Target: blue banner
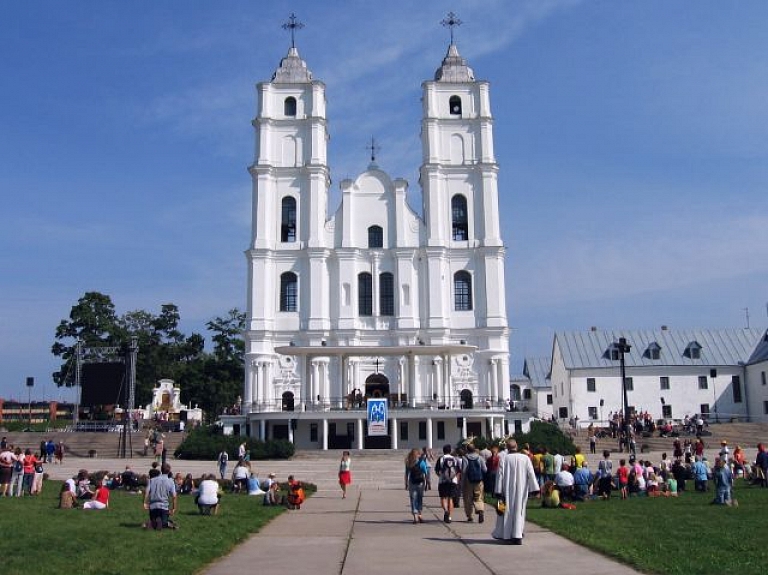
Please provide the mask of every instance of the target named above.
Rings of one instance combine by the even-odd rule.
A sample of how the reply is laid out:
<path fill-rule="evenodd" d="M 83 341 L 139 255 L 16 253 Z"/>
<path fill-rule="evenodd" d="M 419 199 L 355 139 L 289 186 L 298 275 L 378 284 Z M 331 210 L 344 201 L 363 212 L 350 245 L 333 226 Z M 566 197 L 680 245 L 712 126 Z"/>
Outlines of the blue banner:
<path fill-rule="evenodd" d="M 388 400 L 384 398 L 367 398 L 368 436 L 384 436 L 388 435 L 387 430 L 388 408 Z"/>

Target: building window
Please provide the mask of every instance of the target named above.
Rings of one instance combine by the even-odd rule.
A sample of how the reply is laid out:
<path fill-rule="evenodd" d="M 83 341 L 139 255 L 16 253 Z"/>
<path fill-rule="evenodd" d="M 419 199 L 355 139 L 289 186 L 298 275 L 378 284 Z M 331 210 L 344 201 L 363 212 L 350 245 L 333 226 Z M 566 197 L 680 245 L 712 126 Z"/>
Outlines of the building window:
<path fill-rule="evenodd" d="M 438 421 L 437 424 L 437 439 L 440 440 L 444 440 L 445 438 L 445 422 L 443 421 Z"/>
<path fill-rule="evenodd" d="M 763 386 L 766 386 L 768 381 L 766 376 L 766 372 L 762 370 L 761 375 L 761 381 Z"/>
<path fill-rule="evenodd" d="M 669 378 L 668 376 L 661 376 L 660 379 L 660 389 L 663 390 L 668 390 L 670 389 L 670 385 Z"/>
<path fill-rule="evenodd" d="M 373 316 L 372 303 L 372 274 L 365 272 L 358 275 L 358 314 L 361 316 Z"/>
<path fill-rule="evenodd" d="M 560 407 L 559 410 L 559 418 L 564 419 L 568 418 L 568 408 L 566 407 Z"/>
<path fill-rule="evenodd" d="M 662 406 L 662 417 L 666 419 L 670 419 L 673 417 L 672 412 L 672 406 L 670 405 L 666 405 L 666 404 Z"/>
<path fill-rule="evenodd" d="M 281 242 L 296 242 L 296 199 L 290 196 L 285 196 L 282 201 L 281 220 Z"/>
<path fill-rule="evenodd" d="M 764 410 L 764 414 L 768 414 L 768 400 L 764 400 L 763 403 Z"/>
<path fill-rule="evenodd" d="M 423 421 L 420 421 L 418 425 L 419 431 L 419 441 L 423 441 L 427 439 L 427 422 Z"/>
<path fill-rule="evenodd" d="M 286 272 L 280 275 L 280 312 L 297 312 L 298 294 L 298 284 L 296 274 L 292 272 Z"/>
<path fill-rule="evenodd" d="M 449 98 L 449 110 L 451 115 L 461 116 L 462 112 L 462 104 L 461 99 L 458 95 L 454 95 Z"/>
<path fill-rule="evenodd" d="M 701 390 L 707 390 L 708 388 L 708 381 L 707 376 L 699 376 L 698 379 L 698 388 Z"/>
<path fill-rule="evenodd" d="M 625 377 L 625 383 L 627 392 L 628 391 L 633 391 L 634 389 L 633 382 L 633 378 L 631 377 Z"/>
<path fill-rule="evenodd" d="M 702 417 L 702 418 L 706 418 L 709 416 L 710 410 L 710 405 L 707 403 L 705 403 L 700 405 L 700 413 Z"/>
<path fill-rule="evenodd" d="M 596 382 L 595 378 L 587 378 L 586 382 L 587 386 L 587 392 L 596 392 Z"/>
<path fill-rule="evenodd" d="M 590 420 L 597 420 L 598 418 L 598 409 L 599 408 L 590 406 L 589 408 L 588 406 L 588 416 Z"/>
<path fill-rule="evenodd" d="M 379 304 L 381 316 L 394 316 L 394 277 L 392 273 L 388 272 L 385 272 L 379 275 L 379 296 L 380 300 Z"/>
<path fill-rule="evenodd" d="M 311 423 L 310 426 L 310 441 L 313 442 L 317 442 L 318 440 L 318 424 L 316 423 Z"/>
<path fill-rule="evenodd" d="M 546 399 L 546 404 L 548 405 L 552 405 L 553 403 L 553 395 L 551 394 L 547 394 Z"/>
<path fill-rule="evenodd" d="M 408 433 L 409 429 L 408 422 L 406 421 L 401 421 L 400 424 L 400 439 L 403 441 L 408 441 Z"/>
<path fill-rule="evenodd" d="M 732 376 L 732 387 L 733 399 L 734 403 L 742 403 L 742 390 L 740 381 L 740 377 L 735 375 L 736 376 Z"/>
<path fill-rule="evenodd" d="M 455 311 L 468 311 L 472 310 L 472 280 L 471 275 L 467 272 L 462 270 L 455 273 L 454 276 L 454 285 L 455 307 Z"/>
<path fill-rule="evenodd" d="M 373 225 L 368 228 L 368 248 L 383 248 L 383 228 L 377 225 Z"/>
<path fill-rule="evenodd" d="M 466 241 L 468 238 L 468 226 L 467 203 L 465 196 L 458 194 L 453 196 L 451 201 L 452 219 L 452 236 L 454 241 Z"/>
<path fill-rule="evenodd" d="M 533 390 L 525 388 L 527 389 L 523 389 L 523 399 L 526 400 L 530 400 L 532 397 L 532 391 Z"/>
<path fill-rule="evenodd" d="M 683 353 L 684 356 L 693 359 L 701 359 L 701 351 L 702 347 L 697 341 L 691 341 L 687 346 Z"/>
<path fill-rule="evenodd" d="M 295 97 L 289 96 L 284 101 L 284 116 L 295 117 L 297 113 L 297 102 Z"/>
<path fill-rule="evenodd" d="M 660 347 L 658 343 L 652 341 L 648 346 L 644 354 L 645 357 L 652 360 L 660 360 Z"/>

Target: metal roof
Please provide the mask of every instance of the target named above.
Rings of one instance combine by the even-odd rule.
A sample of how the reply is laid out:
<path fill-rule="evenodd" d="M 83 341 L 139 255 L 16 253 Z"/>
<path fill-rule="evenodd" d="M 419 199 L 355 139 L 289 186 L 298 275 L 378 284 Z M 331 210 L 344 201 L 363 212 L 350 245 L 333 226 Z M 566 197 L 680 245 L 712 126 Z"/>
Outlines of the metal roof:
<path fill-rule="evenodd" d="M 525 358 L 523 369 L 523 373 L 528 379 L 533 388 L 548 388 L 552 385 L 549 379 L 551 364 L 551 358 L 536 357 L 538 358 Z"/>
<path fill-rule="evenodd" d="M 768 330 L 763 336 L 749 359 L 747 363 L 752 364 L 757 363 L 768 360 Z"/>
<path fill-rule="evenodd" d="M 592 330 L 580 332 L 559 332 L 555 334 L 555 344 L 559 346 L 566 369 L 613 367 L 617 366 L 617 361 L 610 358 L 609 348 L 623 336 L 632 349 L 624 356 L 627 367 L 658 366 L 728 366 L 747 363 L 766 332 L 756 329 L 733 328 L 729 329 L 697 329 L 685 330 L 669 329 L 647 330 Z M 701 346 L 699 358 L 692 358 L 686 351 L 693 343 Z M 655 342 L 659 347 L 659 359 L 653 359 L 648 350 Z"/>

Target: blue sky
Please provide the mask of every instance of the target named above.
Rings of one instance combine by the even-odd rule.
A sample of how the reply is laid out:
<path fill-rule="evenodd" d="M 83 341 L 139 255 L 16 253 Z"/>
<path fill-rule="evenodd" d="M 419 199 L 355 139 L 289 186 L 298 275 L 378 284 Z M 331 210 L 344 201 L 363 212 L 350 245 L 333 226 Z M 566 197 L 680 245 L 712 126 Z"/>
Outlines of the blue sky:
<path fill-rule="evenodd" d="M 157 313 L 165 302 L 179 305 L 184 332 L 203 331 L 205 322 L 233 307 L 244 308 L 246 281 L 244 252 L 250 233 L 250 179 L 246 169 L 254 154 L 255 82 L 268 80 L 291 42 L 280 26 L 293 10 L 306 27 L 297 34 L 297 47 L 315 76 L 327 84 L 333 211 L 338 199 L 338 182 L 363 172 L 369 162 L 365 147 L 372 135 L 381 146 L 377 163 L 392 176 L 409 179 L 411 205 L 420 207 L 420 82 L 431 78 L 446 51 L 449 32 L 438 24 L 450 9 L 462 19 L 456 42 L 479 78 L 490 80 L 507 268 L 507 294 L 513 368 L 517 372 L 525 356 L 548 356 L 554 331 L 599 328 L 745 327 L 748 307 L 751 327 L 765 327 L 768 295 L 768 2 L 632 2 L 536 0 L 428 2 L 392 0 L 385 5 L 362 1 L 178 2 L 42 2 L 0 4 L 0 270 L 0 397 L 26 399 L 25 376 L 37 377 L 32 398 L 71 398 L 53 387 L 49 374 L 59 365 L 50 352 L 55 328 L 86 290 L 110 294 L 119 314 L 140 308 Z"/>

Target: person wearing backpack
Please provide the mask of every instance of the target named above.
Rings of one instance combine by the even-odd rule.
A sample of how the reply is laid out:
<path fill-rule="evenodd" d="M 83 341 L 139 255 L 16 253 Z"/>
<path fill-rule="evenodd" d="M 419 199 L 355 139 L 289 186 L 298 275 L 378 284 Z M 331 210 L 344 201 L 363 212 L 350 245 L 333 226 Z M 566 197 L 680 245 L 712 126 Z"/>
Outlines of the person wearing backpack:
<path fill-rule="evenodd" d="M 459 493 L 459 463 L 455 457 L 451 454 L 453 447 L 449 444 L 443 445 L 443 455 L 436 462 L 435 467 L 435 471 L 438 477 L 438 492 L 444 514 L 444 523 L 451 523 L 454 504 L 454 499 Z"/>
<path fill-rule="evenodd" d="M 24 474 L 23 469 L 23 464 L 24 456 L 20 447 L 16 447 L 14 454 L 14 460 L 11 481 L 11 496 L 21 497 L 23 493 L 23 478 Z"/>
<path fill-rule="evenodd" d="M 487 470 L 485 461 L 478 453 L 475 446 L 471 443 L 466 446 L 467 454 L 463 457 L 462 464 L 462 486 L 464 506 L 468 522 L 473 522 L 475 511 L 477 514 L 479 523 L 484 523 L 484 486 L 483 479 Z"/>
<path fill-rule="evenodd" d="M 219 472 L 222 480 L 224 480 L 226 475 L 227 470 L 228 460 L 229 459 L 228 454 L 226 450 L 222 450 L 218 456 L 217 461 L 218 459 Z"/>
<path fill-rule="evenodd" d="M 423 523 L 422 513 L 423 505 L 423 499 L 426 482 L 427 466 L 425 461 L 421 457 L 421 452 L 416 448 L 412 448 L 405 460 L 405 487 L 409 493 L 410 504 L 413 517 L 413 524 Z"/>

